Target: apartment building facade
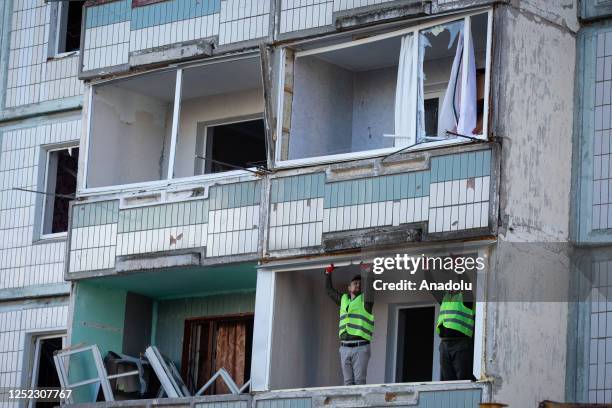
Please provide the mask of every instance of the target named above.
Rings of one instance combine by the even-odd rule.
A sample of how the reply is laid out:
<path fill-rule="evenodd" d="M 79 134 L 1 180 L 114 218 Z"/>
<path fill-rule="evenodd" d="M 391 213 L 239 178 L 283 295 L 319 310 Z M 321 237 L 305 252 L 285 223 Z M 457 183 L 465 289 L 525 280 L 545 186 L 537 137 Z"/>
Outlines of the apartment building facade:
<path fill-rule="evenodd" d="M 2 30 L 2 263 L 0 379 L 9 387 L 41 385 L 43 353 L 81 344 L 97 345 L 103 356 L 110 352 L 137 356 L 153 344 L 177 367 L 192 394 L 219 368 L 228 367 L 239 386 L 249 381 L 253 397 L 238 397 L 227 403 L 386 406 L 472 406 L 493 400 L 516 406 L 536 406 L 540 401 L 576 398 L 574 375 L 565 369 L 575 352 L 567 294 L 572 261 L 569 248 L 576 53 L 580 11 L 577 2 L 461 0 L 428 1 L 94 0 L 79 2 L 17 0 L 4 3 Z M 400 253 L 431 256 L 477 255 L 485 259 L 485 269 L 475 274 L 474 382 L 440 382 L 438 340 L 434 328 L 439 306 L 428 294 L 384 291 L 375 293 L 376 328 L 367 383 L 381 386 L 327 388 L 342 384 L 337 345 L 337 307 L 325 295 L 323 268 L 335 264 L 334 281 L 339 288 L 376 255 Z M 92 363 L 72 357 L 68 365 L 73 381 L 92 373 Z M 74 394 L 77 402 L 95 401 L 97 387 Z M 189 405 L 194 399 L 172 399 L 172 404 Z M 549 285 L 559 291 L 547 298 L 543 294 Z M 199 397 L 198 404 L 207 405 L 216 397 Z"/>

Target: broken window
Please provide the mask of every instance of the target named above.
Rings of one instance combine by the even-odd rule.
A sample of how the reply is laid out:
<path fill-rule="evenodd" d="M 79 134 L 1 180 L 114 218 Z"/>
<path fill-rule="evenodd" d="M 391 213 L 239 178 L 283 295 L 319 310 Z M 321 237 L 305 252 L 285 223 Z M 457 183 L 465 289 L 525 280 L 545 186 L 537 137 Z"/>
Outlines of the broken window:
<path fill-rule="evenodd" d="M 139 76 L 93 87 L 93 102 L 90 127 L 87 174 L 87 187 L 92 188 L 155 181 L 167 178 L 172 135 L 176 71 L 164 72 Z"/>
<path fill-rule="evenodd" d="M 323 156 L 350 157 L 370 151 L 390 151 L 434 142 L 485 138 L 487 107 L 485 103 L 486 97 L 490 11 L 435 25 L 430 24 L 398 31 L 379 34 L 345 43 L 338 43 L 320 48 L 285 49 L 282 79 L 281 112 L 285 112 L 278 125 L 279 143 L 277 147 L 277 160 L 309 159 Z"/>
<path fill-rule="evenodd" d="M 56 35 L 55 54 L 59 54 L 67 52 L 78 51 L 80 48 L 81 29 L 84 0 L 72 0 L 68 1 L 58 1 L 55 25 Z"/>
<path fill-rule="evenodd" d="M 31 380 L 30 384 L 32 389 L 43 389 L 60 388 L 60 383 L 55 366 L 53 358 L 54 353 L 63 348 L 63 337 L 56 335 L 51 335 L 47 336 L 34 337 L 31 352 L 32 352 L 32 358 L 30 362 L 31 366 Z M 53 407 L 59 404 L 59 400 L 55 401 L 32 401 L 28 408 L 40 408 Z"/>
<path fill-rule="evenodd" d="M 45 191 L 43 211 L 43 223 L 42 234 L 47 235 L 60 233 L 64 233 L 68 230 L 69 204 L 74 198 L 76 191 L 77 176 L 79 149 L 78 146 L 47 151 L 47 157 L 45 183 Z"/>
<path fill-rule="evenodd" d="M 264 164 L 266 160 L 265 143 L 265 133 L 263 125 L 263 89 L 259 57 L 249 57 L 230 61 L 214 63 L 184 69 L 182 75 L 180 116 L 174 165 L 174 178 L 188 177 L 196 175 L 242 169 Z"/>
<path fill-rule="evenodd" d="M 93 86 L 86 181 L 87 188 L 97 188 L 191 177 L 204 174 L 239 170 L 266 164 L 266 147 L 263 120 L 264 102 L 260 58 L 256 56 L 248 56 L 228 61 L 217 61 L 181 69 L 136 76 Z"/>
<path fill-rule="evenodd" d="M 193 393 L 201 388 L 219 369 L 224 368 L 230 375 L 239 388 L 248 381 L 250 376 L 251 349 L 254 319 L 253 315 L 245 315 L 243 316 L 226 316 L 218 318 L 197 318 L 186 321 L 183 348 L 182 365 L 182 375 Z M 229 393 L 227 386 L 221 379 L 217 379 L 213 385 L 206 390 L 205 394 L 224 394 Z"/>

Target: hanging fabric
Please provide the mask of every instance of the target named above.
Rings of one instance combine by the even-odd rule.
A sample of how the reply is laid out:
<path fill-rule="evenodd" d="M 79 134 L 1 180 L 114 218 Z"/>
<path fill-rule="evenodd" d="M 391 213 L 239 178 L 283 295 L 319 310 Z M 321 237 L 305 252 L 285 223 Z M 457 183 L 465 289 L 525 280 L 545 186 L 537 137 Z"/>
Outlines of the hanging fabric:
<path fill-rule="evenodd" d="M 431 44 L 425 35 L 419 34 L 419 41 L 418 60 L 417 69 L 417 91 L 416 114 L 416 143 L 422 143 L 426 135 L 425 128 L 425 119 L 424 96 L 424 82 L 426 78 L 424 71 L 424 63 L 425 49 L 431 46 Z"/>
<path fill-rule="evenodd" d="M 462 31 L 459 35 L 457 47 L 451 70 L 451 73 L 441 110 L 439 116 L 439 132 L 438 136 L 447 137 L 446 131 L 448 131 L 471 136 L 476 125 L 476 76 L 475 57 L 473 43 L 470 36 L 468 47 L 468 52 L 469 56 L 466 86 L 462 86 L 463 76 L 464 35 Z"/>
<path fill-rule="evenodd" d="M 395 125 L 396 147 L 408 146 L 414 144 L 416 140 L 417 107 L 415 99 L 417 92 L 417 72 L 418 67 L 414 65 L 414 54 L 417 50 L 418 44 L 418 37 L 412 34 L 408 34 L 402 37 L 398 70 L 395 100 L 395 111 L 394 119 Z"/>

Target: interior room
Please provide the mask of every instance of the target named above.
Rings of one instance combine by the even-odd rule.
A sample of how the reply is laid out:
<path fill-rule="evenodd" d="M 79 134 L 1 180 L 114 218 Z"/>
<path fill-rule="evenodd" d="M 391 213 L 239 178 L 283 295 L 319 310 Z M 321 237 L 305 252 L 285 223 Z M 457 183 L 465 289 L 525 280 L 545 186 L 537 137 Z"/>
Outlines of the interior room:
<path fill-rule="evenodd" d="M 326 279 L 323 268 L 296 271 L 276 272 L 271 355 L 270 383 L 272 389 L 330 386 L 338 386 L 343 384 L 338 347 L 338 307 L 326 292 Z M 440 381 L 439 359 L 439 348 L 440 340 L 435 328 L 439 310 L 439 302 L 430 292 L 424 291 L 374 291 L 373 313 L 375 317 L 375 328 L 371 344 L 371 355 L 368 368 L 367 384 Z M 334 289 L 345 293 L 351 278 L 361 271 L 358 265 L 336 267 L 332 275 Z M 404 271 L 387 271 L 380 275 L 375 275 L 370 281 L 400 282 L 409 275 Z M 409 279 L 420 282 L 424 276 L 423 272 L 418 272 Z"/>
<path fill-rule="evenodd" d="M 408 56 L 406 68 L 399 70 L 403 36 L 410 38 L 415 34 L 386 35 L 297 53 L 294 62 L 294 81 L 288 154 L 284 159 L 299 159 L 356 152 L 402 146 L 402 138 L 406 138 L 397 128 L 395 112 L 408 109 L 421 122 L 418 126 L 419 140 L 454 137 L 445 130 L 456 130 L 455 123 L 449 124 L 442 113 L 447 112 L 456 120 L 460 110 L 458 105 L 462 78 L 461 72 L 462 42 L 464 23 L 464 19 L 425 29 L 418 32 L 418 45 L 405 49 L 405 54 L 419 53 L 422 69 L 411 84 L 403 85 L 404 94 L 419 100 L 398 108 L 396 97 L 399 74 L 412 78 L 409 67 L 419 59 Z M 487 14 L 470 17 L 474 60 L 473 77 L 468 77 L 468 84 L 474 84 L 477 95 L 476 124 L 470 130 L 474 135 L 482 132 L 487 34 Z M 444 101 L 450 85 L 456 101 L 444 110 Z"/>
<path fill-rule="evenodd" d="M 265 165 L 266 159 L 265 135 L 263 121 L 264 102 L 260 59 L 257 55 L 235 60 L 215 62 L 183 70 L 179 130 L 176 146 L 174 177 L 179 178 Z"/>
<path fill-rule="evenodd" d="M 250 366 L 255 300 L 256 274 L 254 263 L 244 263 L 225 266 L 164 269 L 117 276 L 97 278 L 77 283 L 75 295 L 75 312 L 72 324 L 71 344 L 97 345 L 103 358 L 111 352 L 124 354 L 135 357 L 142 356 L 148 346 L 153 345 L 170 361 L 175 365 L 189 391 L 192 395 L 205 384 L 218 369 L 225 368 L 240 387 L 250 379 Z M 84 356 L 70 360 L 71 383 L 92 376 L 95 365 Z M 143 399 L 135 386 L 124 393 L 115 391 L 115 399 Z M 151 373 L 148 381 L 151 385 L 145 396 L 151 398 L 156 396 L 159 385 L 156 376 Z M 228 392 L 221 380 L 217 380 L 204 394 L 220 394 Z M 85 389 L 76 394 L 78 401 L 92 401 L 95 397 Z"/>
<path fill-rule="evenodd" d="M 88 188 L 93 188 L 161 180 L 166 178 L 169 159 L 176 71 L 142 75 L 92 87 L 92 100 L 88 147 L 87 176 L 86 182 Z"/>

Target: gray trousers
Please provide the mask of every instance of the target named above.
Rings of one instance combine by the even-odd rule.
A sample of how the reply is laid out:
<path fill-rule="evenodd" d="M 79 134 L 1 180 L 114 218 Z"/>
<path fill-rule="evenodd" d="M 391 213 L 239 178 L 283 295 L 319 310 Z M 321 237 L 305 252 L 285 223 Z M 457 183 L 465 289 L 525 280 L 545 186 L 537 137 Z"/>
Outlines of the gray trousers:
<path fill-rule="evenodd" d="M 366 383 L 367 368 L 370 357 L 370 344 L 354 347 L 350 347 L 340 346 L 339 350 L 341 363 L 341 366 L 344 379 L 344 385 L 357 385 Z"/>

